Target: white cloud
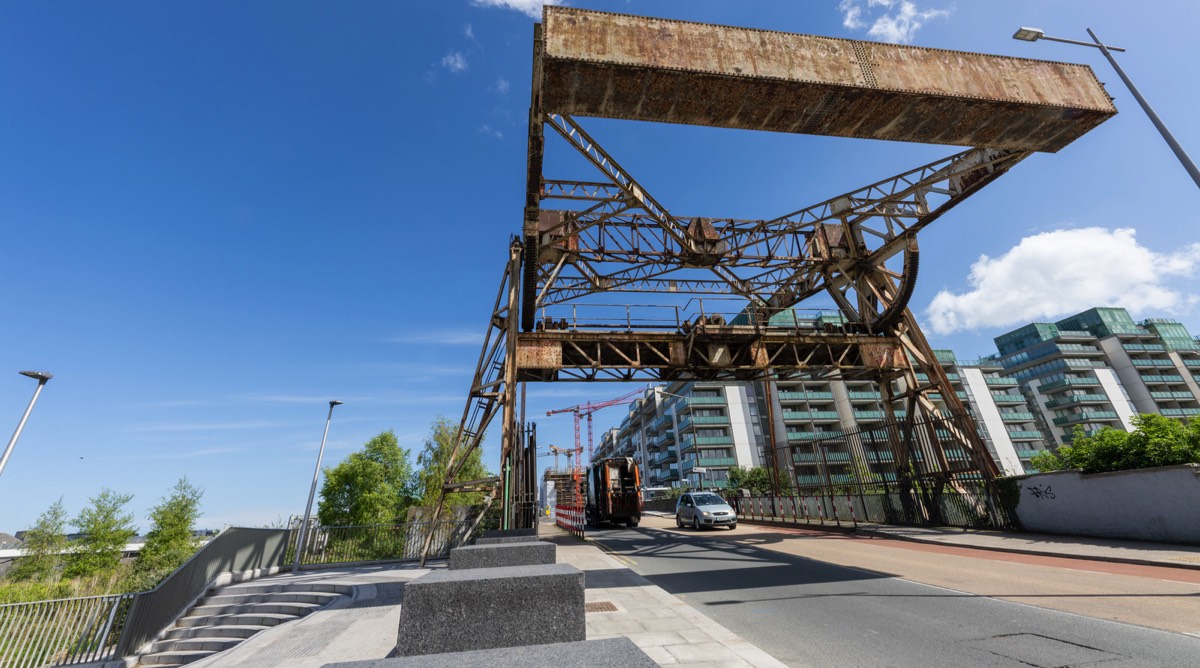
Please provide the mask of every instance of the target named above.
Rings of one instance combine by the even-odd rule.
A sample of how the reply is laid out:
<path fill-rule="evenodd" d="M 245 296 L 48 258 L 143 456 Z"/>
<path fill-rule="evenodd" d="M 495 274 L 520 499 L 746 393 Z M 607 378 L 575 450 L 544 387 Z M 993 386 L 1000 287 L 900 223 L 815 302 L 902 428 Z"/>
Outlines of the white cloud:
<path fill-rule="evenodd" d="M 493 87 L 493 90 L 498 94 L 502 96 L 506 95 L 510 89 L 510 85 L 509 81 L 502 77 L 499 77 Z"/>
<path fill-rule="evenodd" d="M 454 73 L 460 73 L 467 70 L 469 66 L 465 55 L 461 52 L 456 51 L 444 56 L 441 62 L 443 66 Z"/>
<path fill-rule="evenodd" d="M 971 289 L 959 295 L 944 289 L 936 295 L 927 310 L 934 331 L 942 334 L 985 327 L 998 327 L 1056 318 L 1096 306 L 1124 306 L 1133 312 L 1172 311 L 1195 302 L 1197 297 L 1173 289 L 1165 283 L 1169 278 L 1192 276 L 1200 265 L 1200 244 L 1193 244 L 1166 254 L 1157 253 L 1137 243 L 1134 229 L 1109 230 L 1097 227 L 1039 233 L 1022 239 L 1016 246 L 997 258 L 982 256 L 972 266 L 968 279 Z"/>
<path fill-rule="evenodd" d="M 468 39 L 472 40 L 476 39 L 473 32 L 473 28 L 471 24 L 466 24 L 464 30 L 464 34 Z"/>
<path fill-rule="evenodd" d="M 910 43 L 917 32 L 929 19 L 948 17 L 950 11 L 943 9 L 919 9 L 915 3 L 909 0 L 866 0 L 865 11 L 861 0 L 841 0 L 837 6 L 843 17 L 843 26 L 851 30 L 857 30 L 869 26 L 866 32 L 868 36 L 885 42 L 902 43 Z M 865 15 L 874 13 L 878 8 L 882 8 L 882 13 L 871 19 Z"/>
<path fill-rule="evenodd" d="M 541 18 L 543 5 L 562 5 L 562 0 L 472 0 L 472 5 L 479 7 L 493 7 L 516 10 L 536 19 Z"/>
<path fill-rule="evenodd" d="M 479 131 L 480 133 L 498 140 L 503 139 L 503 133 L 499 130 L 492 127 L 486 124 L 480 126 Z"/>

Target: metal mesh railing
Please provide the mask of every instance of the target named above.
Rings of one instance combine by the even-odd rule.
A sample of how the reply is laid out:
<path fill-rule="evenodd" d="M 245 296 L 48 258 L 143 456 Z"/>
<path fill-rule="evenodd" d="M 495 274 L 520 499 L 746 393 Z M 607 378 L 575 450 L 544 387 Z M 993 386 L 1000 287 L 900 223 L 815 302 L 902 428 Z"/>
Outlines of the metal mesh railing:
<path fill-rule="evenodd" d="M 473 523 L 468 521 L 443 521 L 438 523 L 414 522 L 395 524 L 331 527 L 317 527 L 307 533 L 301 559 L 301 565 L 325 565 L 369 561 L 419 560 L 426 536 L 432 531 L 433 537 L 428 558 L 447 558 L 450 550 L 465 543 Z M 289 556 L 288 561 L 294 560 L 294 556 Z"/>
<path fill-rule="evenodd" d="M 9 668 L 28 668 L 97 662 L 115 658 L 118 642 L 128 616 L 135 593 L 120 595 L 87 597 L 0 605 L 0 665 Z"/>

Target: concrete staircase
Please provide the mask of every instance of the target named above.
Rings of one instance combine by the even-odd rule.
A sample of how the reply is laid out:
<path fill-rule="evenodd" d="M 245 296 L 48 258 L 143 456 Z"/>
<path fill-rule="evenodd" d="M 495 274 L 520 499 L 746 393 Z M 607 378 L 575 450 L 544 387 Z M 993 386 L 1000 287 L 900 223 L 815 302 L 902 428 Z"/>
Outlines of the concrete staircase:
<path fill-rule="evenodd" d="M 320 583 L 292 582 L 261 584 L 251 582 L 214 589 L 181 618 L 139 658 L 138 666 L 175 666 L 193 662 L 230 648 L 268 628 L 300 618 L 317 610 L 352 592 L 353 588 L 347 585 Z"/>

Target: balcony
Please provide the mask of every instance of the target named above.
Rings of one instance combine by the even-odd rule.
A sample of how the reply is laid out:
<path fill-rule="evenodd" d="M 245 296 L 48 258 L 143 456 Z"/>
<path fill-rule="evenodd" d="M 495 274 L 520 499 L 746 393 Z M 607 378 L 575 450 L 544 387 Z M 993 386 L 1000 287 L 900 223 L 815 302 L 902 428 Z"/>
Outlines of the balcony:
<path fill-rule="evenodd" d="M 1118 419 L 1117 413 L 1110 411 L 1095 411 L 1093 412 L 1086 412 L 1074 413 L 1053 419 L 1054 424 L 1060 426 L 1068 425 L 1086 422 L 1093 422 L 1114 420 Z"/>
<path fill-rule="evenodd" d="M 676 455 L 673 449 L 669 449 L 655 454 L 650 460 L 652 464 L 659 465 L 669 461 L 673 461 L 676 459 Z"/>
<path fill-rule="evenodd" d="M 670 415 L 665 413 L 660 415 L 651 422 L 649 428 L 655 431 L 659 431 L 670 424 Z"/>
<path fill-rule="evenodd" d="M 1047 451 L 1037 450 L 1017 450 L 1016 453 L 1019 458 L 1024 460 L 1028 459 Z"/>
<path fill-rule="evenodd" d="M 1191 392 L 1183 391 L 1165 391 L 1161 392 L 1150 392 L 1150 396 L 1157 400 L 1193 400 L 1196 398 Z"/>
<path fill-rule="evenodd" d="M 688 406 L 698 405 L 711 406 L 722 406 L 726 404 L 726 400 L 724 396 L 693 396 L 686 399 Z"/>
<path fill-rule="evenodd" d="M 1017 430 L 1015 431 L 1008 431 L 1007 434 L 1010 439 L 1014 441 L 1043 440 L 1043 435 L 1038 431 L 1031 431 Z"/>
<path fill-rule="evenodd" d="M 811 432 L 803 431 L 788 431 L 787 436 L 789 442 L 808 442 L 816 440 L 823 440 L 840 438 L 844 435 L 840 432 L 821 432 L 815 431 Z"/>
<path fill-rule="evenodd" d="M 836 463 L 841 464 L 847 463 L 851 461 L 850 453 L 833 451 L 824 453 L 824 460 L 821 453 L 795 453 L 793 456 L 793 462 L 800 464 L 814 464 L 826 461 L 832 464 Z"/>
<path fill-rule="evenodd" d="M 1195 358 L 1189 357 L 1182 360 L 1185 366 L 1191 368 L 1200 368 L 1200 358 Z"/>
<path fill-rule="evenodd" d="M 1174 363 L 1169 359 L 1132 359 L 1131 362 L 1134 367 L 1144 368 L 1149 367 L 1163 367 L 1174 368 Z"/>
<path fill-rule="evenodd" d="M 999 405 L 1021 404 L 1025 403 L 1025 397 L 1020 394 L 1006 393 L 1008 394 L 1001 393 L 1003 394 L 992 394 L 991 397 L 993 402 Z"/>
<path fill-rule="evenodd" d="M 1141 344 L 1122 342 L 1122 348 L 1127 351 L 1135 351 L 1139 352 L 1143 351 L 1160 352 L 1165 351 L 1165 347 L 1160 344 Z"/>
<path fill-rule="evenodd" d="M 1047 402 L 1046 407 L 1051 409 L 1086 403 L 1108 403 L 1109 399 L 1107 395 L 1101 394 L 1079 394 L 1077 395 L 1071 395 L 1067 396 Z"/>
<path fill-rule="evenodd" d="M 852 391 L 847 393 L 851 400 L 869 400 L 876 401 L 880 400 L 880 395 L 876 392 L 870 392 Z"/>
<path fill-rule="evenodd" d="M 733 445 L 733 438 L 730 436 L 713 436 L 701 437 L 690 435 L 680 438 L 680 450 L 690 450 L 695 447 L 700 446 L 710 446 Z"/>
<path fill-rule="evenodd" d="M 782 419 L 786 421 L 791 420 L 838 420 L 838 413 L 835 411 L 792 411 L 784 410 L 782 413 Z"/>
<path fill-rule="evenodd" d="M 1017 411 L 1012 412 L 1001 412 L 1000 415 L 1003 421 L 1008 422 L 1028 422 L 1034 420 L 1034 416 L 1031 412 Z"/>
<path fill-rule="evenodd" d="M 780 401 L 798 401 L 821 400 L 832 400 L 834 395 L 830 392 L 798 392 L 780 391 L 778 394 Z"/>
<path fill-rule="evenodd" d="M 881 420 L 886 419 L 886 413 L 882 411 L 860 410 L 855 410 L 853 414 L 856 421 L 877 420 Z M 899 416 L 901 412 L 897 411 L 897 416 Z"/>
<path fill-rule="evenodd" d="M 1018 381 L 1014 378 L 1000 377 L 994 377 L 990 376 L 984 378 L 988 387 L 1013 387 L 1018 385 Z"/>
<path fill-rule="evenodd" d="M 1161 383 L 1166 384 L 1184 383 L 1183 377 L 1179 375 L 1147 374 L 1140 377 L 1142 381 L 1147 384 L 1157 384 Z"/>
<path fill-rule="evenodd" d="M 1057 390 L 1060 391 L 1074 387 L 1087 386 L 1096 386 L 1100 385 L 1100 381 L 1096 378 L 1088 377 L 1069 377 L 1040 385 L 1039 390 L 1044 393 L 1049 393 Z"/>
<path fill-rule="evenodd" d="M 700 458 L 695 460 L 691 459 L 683 461 L 680 465 L 680 469 L 683 474 L 686 474 L 696 467 L 730 467 L 738 465 L 736 458 Z"/>
<path fill-rule="evenodd" d="M 1166 408 L 1159 411 L 1162 415 L 1170 417 L 1185 417 L 1194 416 L 1200 414 L 1200 408 Z"/>

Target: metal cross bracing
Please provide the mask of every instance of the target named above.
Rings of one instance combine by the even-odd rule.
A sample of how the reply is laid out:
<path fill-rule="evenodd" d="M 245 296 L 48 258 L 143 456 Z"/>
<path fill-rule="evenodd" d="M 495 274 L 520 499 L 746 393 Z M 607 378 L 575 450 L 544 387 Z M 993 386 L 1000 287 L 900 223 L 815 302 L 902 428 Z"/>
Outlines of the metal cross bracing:
<path fill-rule="evenodd" d="M 1037 150 L 1057 150 L 1116 112 L 1087 67 L 951 52 L 927 54 L 916 69 L 903 69 L 910 52 L 859 47 L 841 52 L 852 69 L 818 72 L 829 84 L 738 76 L 725 79 L 655 61 L 689 46 L 659 44 L 639 61 L 641 50 L 622 43 L 595 58 L 563 51 L 610 48 L 611 31 L 593 41 L 546 35 L 535 25 L 525 205 L 521 238 L 512 243 L 463 419 L 447 481 L 498 414 L 501 418 L 501 481 L 490 481 L 504 486 L 518 446 L 518 387 L 527 382 L 729 379 L 756 380 L 832 375 L 877 381 L 888 418 L 910 435 L 891 444 L 897 464 L 917 482 L 946 486 L 959 479 L 990 479 L 998 470 L 970 419 L 955 419 L 923 451 L 913 444 L 911 432 L 938 415 L 968 416 L 908 307 L 919 268 L 917 233 Z M 754 85 L 782 86 L 815 100 L 822 95 L 843 106 L 842 115 L 865 114 L 877 128 L 860 135 L 845 116 L 825 130 L 810 121 L 794 125 L 809 133 L 957 143 L 968 149 L 769 220 L 676 215 L 566 111 L 577 107 L 601 117 L 606 104 L 620 110 L 609 117 L 750 128 L 733 120 L 684 111 L 674 120 L 646 114 L 619 99 L 624 92 L 660 106 L 664 95 L 685 95 L 691 79 L 732 106 Z M 568 33 L 606 22 L 632 42 L 672 39 L 638 17 L 546 7 L 546 24 Z M 594 174 L 588 181 L 543 173 L 549 133 L 552 148 L 577 156 Z M 821 295 L 837 306 L 837 318 L 797 318 L 796 307 Z M 976 76 L 988 79 L 990 66 L 1006 73 L 986 87 L 1024 82 L 995 97 L 980 96 Z M 883 90 L 888 72 L 878 53 L 896 59 L 908 87 Z M 961 89 L 932 95 L 921 92 L 922 66 L 942 84 Z M 956 125 L 948 134 L 931 125 L 922 108 L 956 113 L 940 122 Z M 723 27 L 679 23 L 678 31 L 699 30 L 720 45 Z M 837 79 L 868 65 L 859 56 L 876 52 L 869 78 Z M 880 104 L 854 107 L 851 88 Z M 684 83 L 637 89 L 638 79 Z M 889 105 L 900 111 L 891 125 L 879 113 Z M 506 491 L 504 527 L 516 521 Z M 586 88 L 592 82 L 611 87 L 599 98 Z M 953 63 L 973 59 L 979 67 L 955 69 Z M 797 46 L 824 39 L 795 36 Z M 625 299 L 627 293 L 642 293 L 640 305 Z M 756 54 L 762 63 L 784 51 Z M 543 84 L 568 86 L 570 90 L 543 89 Z M 730 82 L 727 96 L 718 81 Z M 547 43 L 560 52 L 547 56 Z M 463 483 L 448 482 L 447 493 Z"/>

